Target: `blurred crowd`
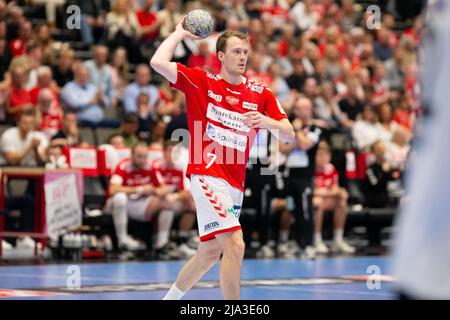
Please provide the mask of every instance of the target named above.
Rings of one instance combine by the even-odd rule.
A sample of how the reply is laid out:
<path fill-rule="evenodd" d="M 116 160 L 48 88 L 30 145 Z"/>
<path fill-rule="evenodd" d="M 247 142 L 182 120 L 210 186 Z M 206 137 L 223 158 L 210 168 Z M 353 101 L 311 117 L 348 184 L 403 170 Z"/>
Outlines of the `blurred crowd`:
<path fill-rule="evenodd" d="M 62 151 L 65 146 L 78 147 L 107 144 L 117 148 L 131 148 L 139 141 L 144 141 L 155 158 L 163 159 L 164 143 L 176 128 L 187 128 L 184 97 L 150 69 L 148 61 L 162 40 L 169 35 L 187 12 L 200 8 L 209 11 L 215 18 L 215 30 L 207 39 L 200 41 L 186 40 L 176 48 L 174 61 L 215 73 L 220 72 L 220 64 L 215 54 L 215 41 L 224 30 L 239 30 L 249 33 L 251 50 L 245 77 L 271 87 L 292 121 L 308 122 L 321 132 L 315 155 L 315 185 L 320 185 L 314 192 L 313 203 L 316 219 L 324 212 L 333 210 L 341 233 L 350 204 L 360 204 L 366 207 L 380 207 L 395 206 L 408 156 L 415 123 L 421 112 L 418 85 L 418 49 L 423 28 L 423 18 L 419 14 L 422 1 L 410 1 L 408 6 L 399 1 L 313 0 L 229 0 L 203 1 L 151 0 L 50 0 L 8 1 L 0 0 L 0 116 L 2 130 L 0 141 L 0 165 L 67 167 Z M 259 242 L 260 249 L 271 237 L 282 244 L 289 241 L 290 206 L 284 195 L 273 194 L 269 211 L 279 213 L 279 229 L 262 241 L 261 230 L 257 226 L 248 241 Z M 81 10 L 78 30 L 69 30 L 70 36 L 66 39 L 60 35 L 68 34 L 66 8 L 76 4 Z M 316 252 L 328 252 L 320 233 L 321 223 L 316 223 L 313 240 Z M 277 166 L 285 167 L 293 150 L 275 150 L 268 145 L 272 155 L 277 154 Z M 87 128 L 94 131 L 107 128 L 108 135 L 90 142 L 80 132 Z M 374 27 L 372 14 L 364 9 L 375 2 L 381 8 L 380 23 Z M 12 198 L 6 206 L 16 210 L 20 201 Z M 342 246 L 341 251 L 353 253 L 355 248 Z M 289 175 L 283 174 L 284 184 L 288 185 Z M 36 16 L 39 5 L 45 14 Z M 30 238 L 17 240 L 31 245 Z M 333 201 L 326 200 L 328 191 L 333 197 Z M 33 187 L 28 187 L 27 194 L 33 194 Z"/>

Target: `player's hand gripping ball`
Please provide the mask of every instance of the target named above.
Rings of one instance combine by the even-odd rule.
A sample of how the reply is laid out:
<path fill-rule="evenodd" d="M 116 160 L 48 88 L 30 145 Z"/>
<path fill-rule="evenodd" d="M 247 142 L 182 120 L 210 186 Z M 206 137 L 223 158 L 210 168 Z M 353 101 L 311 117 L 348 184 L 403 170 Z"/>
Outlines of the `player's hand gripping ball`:
<path fill-rule="evenodd" d="M 212 16 L 206 10 L 197 9 L 189 12 L 186 17 L 183 25 L 184 29 L 195 35 L 200 37 L 203 39 L 207 38 L 213 30 L 214 24 Z"/>

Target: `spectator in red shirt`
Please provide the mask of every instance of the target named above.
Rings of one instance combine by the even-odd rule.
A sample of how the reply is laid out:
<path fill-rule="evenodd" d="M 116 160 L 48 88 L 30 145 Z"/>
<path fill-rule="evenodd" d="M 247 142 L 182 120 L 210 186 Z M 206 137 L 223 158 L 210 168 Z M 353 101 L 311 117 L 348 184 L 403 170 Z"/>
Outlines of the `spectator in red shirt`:
<path fill-rule="evenodd" d="M 322 141 L 319 145 L 316 156 L 315 188 L 313 198 L 313 204 L 315 211 L 315 224 L 314 245 L 317 252 L 325 254 L 330 251 L 323 241 L 321 232 L 322 228 L 324 211 L 333 211 L 334 215 L 334 237 L 332 247 L 332 252 L 354 253 L 356 249 L 345 242 L 343 236 L 347 213 L 347 206 L 348 192 L 343 188 L 339 187 L 338 180 L 338 173 L 335 168 L 331 163 L 331 152 L 330 147 L 326 142 Z"/>
<path fill-rule="evenodd" d="M 18 65 L 14 65 L 10 70 L 11 80 L 11 84 L 9 89 L 7 103 L 6 112 L 7 116 L 7 120 L 11 120 L 16 121 L 24 110 L 29 109 L 34 107 L 31 99 L 30 92 L 25 88 L 26 78 L 26 72 L 23 67 Z"/>
<path fill-rule="evenodd" d="M 10 42 L 10 50 L 13 57 L 27 53 L 26 52 L 26 46 L 28 42 L 32 39 L 32 26 L 31 22 L 27 21 L 25 21 L 20 24 L 18 38 L 14 39 Z"/>
<path fill-rule="evenodd" d="M 49 139 L 57 133 L 61 129 L 61 125 L 62 111 L 57 98 L 54 94 L 51 89 L 47 88 L 42 88 L 39 92 L 37 104 L 37 108 L 39 113 L 39 130 L 45 134 Z"/>
<path fill-rule="evenodd" d="M 45 88 L 50 89 L 55 98 L 57 103 L 57 107 L 60 108 L 59 99 L 58 100 L 59 94 L 59 90 L 56 84 L 53 79 L 53 76 L 51 68 L 47 66 L 42 66 L 37 69 L 37 86 L 36 86 L 30 90 L 30 96 L 33 104 L 37 105 L 39 95 L 41 90 Z"/>
<path fill-rule="evenodd" d="M 141 41 L 148 42 L 152 42 L 158 39 L 159 31 L 159 27 L 161 23 L 157 18 L 157 14 L 152 9 L 154 4 L 154 0 L 144 0 L 143 6 L 140 11 L 139 9 L 136 13 L 138 21 L 141 27 L 142 36 L 141 37 Z"/>
<path fill-rule="evenodd" d="M 198 54 L 192 54 L 189 58 L 187 64 L 190 67 L 202 69 L 215 74 L 219 73 L 221 65 L 215 54 L 211 53 L 209 50 L 209 45 L 207 41 L 201 41 L 198 45 Z"/>

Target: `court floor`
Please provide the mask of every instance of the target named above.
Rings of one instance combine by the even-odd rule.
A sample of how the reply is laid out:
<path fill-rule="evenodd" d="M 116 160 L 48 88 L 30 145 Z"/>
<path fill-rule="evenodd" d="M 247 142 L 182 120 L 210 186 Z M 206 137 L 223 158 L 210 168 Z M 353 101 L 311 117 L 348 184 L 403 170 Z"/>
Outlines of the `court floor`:
<path fill-rule="evenodd" d="M 184 261 L 173 261 L 169 262 L 120 262 L 69 264 L 53 264 L 22 266 L 0 266 L 0 299 L 58 299 L 82 300 L 117 299 L 122 300 L 161 299 L 176 277 Z M 258 300 L 263 299 L 312 300 L 321 299 L 344 300 L 389 300 L 395 298 L 393 280 L 389 275 L 389 256 L 371 257 L 343 257 L 312 260 L 284 260 L 280 259 L 260 260 L 245 260 L 242 269 L 242 286 L 241 295 L 242 299 Z M 222 299 L 218 281 L 220 268 L 216 265 L 195 288 L 186 294 L 185 299 L 199 300 L 208 299 Z M 375 277 L 378 273 L 382 277 Z"/>

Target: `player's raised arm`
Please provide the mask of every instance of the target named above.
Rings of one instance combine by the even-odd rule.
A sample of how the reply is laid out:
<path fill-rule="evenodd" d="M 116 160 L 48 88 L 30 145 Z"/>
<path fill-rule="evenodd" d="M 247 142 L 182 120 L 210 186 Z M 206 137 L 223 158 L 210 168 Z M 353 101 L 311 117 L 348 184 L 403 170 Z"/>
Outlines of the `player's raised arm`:
<path fill-rule="evenodd" d="M 177 68 L 176 63 L 171 61 L 175 50 L 178 44 L 184 39 L 189 38 L 197 40 L 201 38 L 190 33 L 183 28 L 183 24 L 184 18 L 177 26 L 174 32 L 165 39 L 158 48 L 152 58 L 150 62 L 151 67 L 157 72 L 167 79 L 170 83 L 176 83 L 177 79 Z"/>

